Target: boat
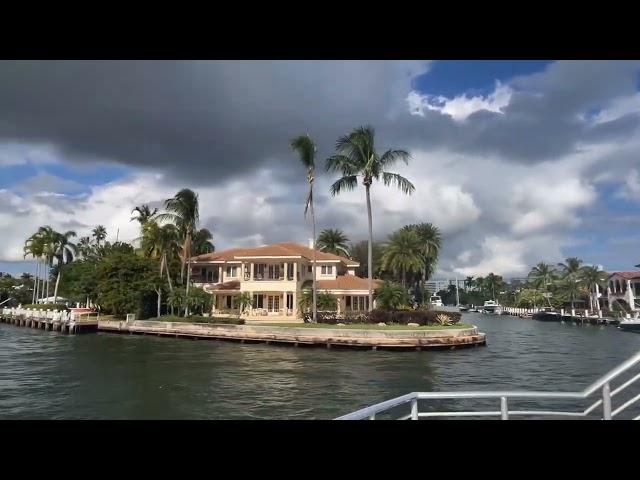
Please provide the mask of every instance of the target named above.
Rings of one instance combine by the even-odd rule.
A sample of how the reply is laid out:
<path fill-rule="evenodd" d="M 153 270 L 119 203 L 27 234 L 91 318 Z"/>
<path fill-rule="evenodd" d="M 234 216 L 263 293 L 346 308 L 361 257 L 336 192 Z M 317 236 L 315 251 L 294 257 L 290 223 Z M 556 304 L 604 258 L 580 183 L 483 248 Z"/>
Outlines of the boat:
<path fill-rule="evenodd" d="M 519 318 L 526 319 L 532 319 L 533 317 L 534 316 L 530 313 L 519 314 Z"/>
<path fill-rule="evenodd" d="M 620 321 L 618 327 L 623 330 L 628 331 L 640 333 L 640 318 L 637 317 L 632 319 L 627 319 Z"/>
<path fill-rule="evenodd" d="M 432 295 L 429 300 L 429 304 L 433 307 L 442 307 L 443 305 L 442 301 L 440 296 L 436 295 Z"/>
<path fill-rule="evenodd" d="M 562 319 L 561 314 L 551 307 L 544 307 L 537 312 L 532 315 L 533 320 L 546 321 L 561 321 Z"/>
<path fill-rule="evenodd" d="M 489 301 L 485 301 L 482 310 L 485 313 L 490 313 L 501 314 L 503 310 L 503 308 L 500 304 L 493 300 L 487 300 Z"/>
<path fill-rule="evenodd" d="M 459 311 L 461 312 L 465 312 L 470 310 L 468 306 L 461 305 L 460 307 L 459 305 Z"/>

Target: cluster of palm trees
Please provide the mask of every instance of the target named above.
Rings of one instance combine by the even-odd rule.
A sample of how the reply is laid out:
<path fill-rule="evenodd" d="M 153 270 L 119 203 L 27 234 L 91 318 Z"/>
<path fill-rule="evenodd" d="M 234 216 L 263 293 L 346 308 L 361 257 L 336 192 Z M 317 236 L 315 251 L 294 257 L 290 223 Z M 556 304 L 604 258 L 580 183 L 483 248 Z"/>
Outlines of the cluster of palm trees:
<path fill-rule="evenodd" d="M 57 296 L 61 275 L 61 266 L 74 260 L 77 251 L 76 245 L 70 241 L 77 234 L 73 231 L 69 231 L 62 233 L 55 231 L 51 226 L 42 226 L 26 240 L 23 249 L 24 253 L 24 257 L 30 256 L 35 260 L 36 264 L 35 282 L 32 297 L 32 304 L 40 300 L 49 298 L 51 270 L 55 259 L 57 263 L 58 269 L 54 290 L 54 298 L 53 303 L 57 303 Z"/>
<path fill-rule="evenodd" d="M 375 150 L 375 130 L 370 126 L 364 126 L 353 129 L 348 135 L 341 136 L 335 143 L 335 154 L 325 160 L 325 169 L 342 175 L 330 186 L 330 192 L 333 197 L 345 191 L 355 190 L 359 183 L 364 186 L 367 210 L 368 226 L 368 271 L 369 311 L 373 305 L 373 236 L 371 198 L 371 190 L 375 182 L 381 181 L 384 185 L 394 185 L 406 194 L 411 194 L 415 189 L 414 185 L 405 177 L 387 170 L 399 161 L 409 164 L 410 154 L 404 150 L 390 149 L 381 154 Z M 302 135 L 291 140 L 290 147 L 299 154 L 300 160 L 306 169 L 307 174 L 308 192 L 305 204 L 305 216 L 309 213 L 311 217 L 312 238 L 316 239 L 316 228 L 313 204 L 313 189 L 315 178 L 315 158 L 317 147 L 309 135 Z M 313 284 L 313 321 L 316 322 L 317 300 L 315 274 Z M 312 260 L 315 272 L 315 252 Z"/>
<path fill-rule="evenodd" d="M 190 300 L 182 302 L 181 298 L 190 299 L 190 265 L 192 256 L 214 251 L 215 247 L 211 242 L 212 236 L 211 232 L 206 228 L 198 229 L 199 217 L 199 202 L 197 193 L 189 189 L 182 189 L 173 197 L 165 201 L 165 212 L 160 213 L 157 208 L 151 209 L 150 205 L 143 205 L 133 209 L 132 214 L 138 214 L 130 219 L 140 222 L 141 235 L 138 239 L 140 246 L 138 251 L 141 255 L 159 260 L 159 273 L 161 277 L 166 274 L 167 282 L 172 306 L 180 304 L 185 306 L 185 315 L 189 315 L 189 308 L 194 306 Z M 180 290 L 175 291 L 172 279 L 172 267 L 179 262 L 180 278 L 180 284 L 185 286 L 184 296 Z"/>
<path fill-rule="evenodd" d="M 550 296 L 555 292 L 566 298 L 571 304 L 571 308 L 575 308 L 575 302 L 582 297 L 589 297 L 590 309 L 597 307 L 597 298 L 595 294 L 599 287 L 605 286 L 607 274 L 597 266 L 589 265 L 583 265 L 583 261 L 576 257 L 569 257 L 563 262 L 559 263 L 555 266 L 544 262 L 540 262 L 532 268 L 528 275 L 528 286 L 539 292 L 542 292 L 542 297 L 546 298 L 548 305 L 551 306 Z"/>

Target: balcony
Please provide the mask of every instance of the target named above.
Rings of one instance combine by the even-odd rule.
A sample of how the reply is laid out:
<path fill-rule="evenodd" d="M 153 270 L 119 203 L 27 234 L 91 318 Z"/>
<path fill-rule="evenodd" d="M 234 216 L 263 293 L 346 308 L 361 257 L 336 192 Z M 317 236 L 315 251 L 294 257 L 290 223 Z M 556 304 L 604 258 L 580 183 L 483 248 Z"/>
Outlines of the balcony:
<path fill-rule="evenodd" d="M 285 278 L 284 276 L 272 276 L 265 275 L 255 274 L 253 279 L 248 275 L 244 275 L 244 281 L 293 281 L 294 277 L 290 275 Z"/>

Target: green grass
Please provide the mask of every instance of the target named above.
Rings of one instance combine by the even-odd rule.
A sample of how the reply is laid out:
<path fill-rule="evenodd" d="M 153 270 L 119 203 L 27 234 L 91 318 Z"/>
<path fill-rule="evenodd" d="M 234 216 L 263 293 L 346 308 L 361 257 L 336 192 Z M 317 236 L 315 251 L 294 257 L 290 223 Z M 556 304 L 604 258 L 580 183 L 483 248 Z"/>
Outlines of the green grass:
<path fill-rule="evenodd" d="M 244 320 L 241 318 L 239 319 L 235 317 L 207 317 L 199 316 L 181 317 L 166 315 L 161 317 L 149 318 L 148 321 L 180 322 L 185 323 L 201 323 L 224 324 L 244 324 Z"/>
<path fill-rule="evenodd" d="M 299 323 L 301 324 L 285 323 L 259 323 L 251 326 L 271 326 L 278 327 L 301 328 L 349 329 L 368 330 L 431 330 L 454 329 L 472 328 L 472 325 L 459 323 L 454 325 L 443 326 L 435 325 L 414 327 L 410 327 L 406 325 L 393 324 L 382 327 L 375 324 L 346 324 L 342 326 L 327 324 Z"/>

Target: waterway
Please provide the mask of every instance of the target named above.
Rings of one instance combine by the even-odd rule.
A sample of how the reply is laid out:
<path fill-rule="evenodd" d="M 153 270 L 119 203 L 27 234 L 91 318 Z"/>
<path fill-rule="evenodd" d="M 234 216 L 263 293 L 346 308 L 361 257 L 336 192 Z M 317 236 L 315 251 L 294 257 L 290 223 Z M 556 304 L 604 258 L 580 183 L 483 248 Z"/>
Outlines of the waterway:
<path fill-rule="evenodd" d="M 615 327 L 540 322 L 513 317 L 465 313 L 463 322 L 476 324 L 487 336 L 487 346 L 467 349 L 411 352 L 360 351 L 251 344 L 100 333 L 96 334 L 70 335 L 0 324 L 0 419 L 329 419 L 365 406 L 413 391 L 516 389 L 537 390 L 580 390 L 610 369 L 640 350 L 640 335 L 622 331 Z M 550 407 L 533 403 L 522 407 Z"/>

